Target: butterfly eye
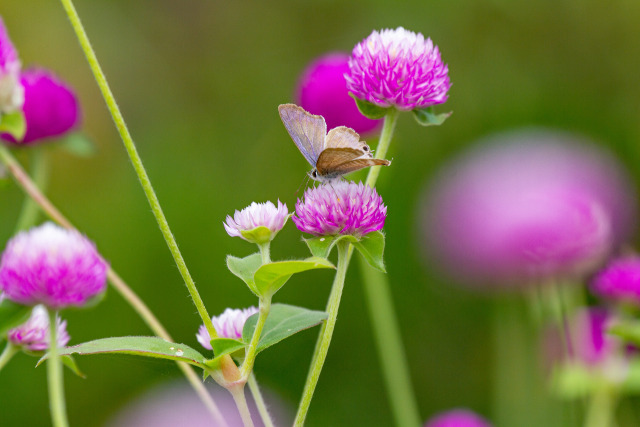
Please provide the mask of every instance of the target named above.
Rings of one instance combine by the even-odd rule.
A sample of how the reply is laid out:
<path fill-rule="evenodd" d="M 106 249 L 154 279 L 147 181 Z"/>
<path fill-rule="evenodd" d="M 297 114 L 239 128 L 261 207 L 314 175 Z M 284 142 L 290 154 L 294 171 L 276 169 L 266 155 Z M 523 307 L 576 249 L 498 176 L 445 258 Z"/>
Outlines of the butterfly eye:
<path fill-rule="evenodd" d="M 317 170 L 314 169 L 311 173 L 312 178 L 315 178 L 313 179 L 317 178 L 318 174 Z"/>
<path fill-rule="evenodd" d="M 364 152 L 368 152 L 369 150 L 369 149 L 368 145 L 364 145 L 362 148 L 362 149 Z"/>

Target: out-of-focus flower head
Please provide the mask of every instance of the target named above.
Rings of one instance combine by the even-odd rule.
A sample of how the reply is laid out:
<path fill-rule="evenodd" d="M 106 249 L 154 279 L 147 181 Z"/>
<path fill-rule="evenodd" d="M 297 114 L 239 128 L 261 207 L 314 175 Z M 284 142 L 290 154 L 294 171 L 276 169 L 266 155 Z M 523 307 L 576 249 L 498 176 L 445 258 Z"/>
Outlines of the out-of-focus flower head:
<path fill-rule="evenodd" d="M 438 48 L 432 42 L 430 38 L 425 39 L 422 34 L 408 31 L 401 27 L 394 30 L 388 29 L 374 32 L 354 47 L 349 64 L 349 71 L 346 75 L 348 90 L 356 97 L 382 107 L 393 107 L 404 111 L 427 107 L 443 103 L 448 99 L 447 93 L 451 85 L 448 73 L 448 66 L 442 62 Z"/>
<path fill-rule="evenodd" d="M 227 215 L 226 222 L 223 224 L 228 234 L 233 237 L 240 237 L 250 242 L 259 244 L 271 241 L 284 226 L 288 218 L 289 213 L 286 204 L 281 203 L 279 199 L 277 208 L 272 202 L 260 203 L 253 202 L 252 204 L 241 211 L 236 210 L 233 217 Z M 266 227 L 265 233 L 251 231 L 259 227 Z"/>
<path fill-rule="evenodd" d="M 38 68 L 25 70 L 20 77 L 20 83 L 24 90 L 24 104 L 22 108 L 26 123 L 26 132 L 22 140 L 18 141 L 12 136 L 4 133 L 1 138 L 10 143 L 31 144 L 53 137 L 60 136 L 77 127 L 80 120 L 80 109 L 78 100 L 71 87 L 47 70 Z"/>
<path fill-rule="evenodd" d="M 23 324 L 8 331 L 7 339 L 14 345 L 22 347 L 27 350 L 32 351 L 43 351 L 48 349 L 50 341 L 49 318 L 46 308 L 42 305 L 38 305 L 33 308 L 30 318 Z M 56 315 L 56 335 L 58 347 L 63 347 L 69 342 L 70 338 L 66 330 L 66 321 L 63 321 Z"/>
<path fill-rule="evenodd" d="M 299 79 L 296 94 L 297 103 L 310 113 L 323 116 L 327 125 L 327 131 L 341 125 L 349 127 L 361 135 L 378 129 L 382 120 L 373 120 L 361 115 L 354 100 L 349 94 L 345 75 L 349 70 L 348 64 L 350 55 L 340 52 L 332 52 L 319 57 L 312 61 L 303 72 Z"/>
<path fill-rule="evenodd" d="M 591 282 L 590 287 L 593 293 L 604 298 L 616 301 L 631 303 L 640 307 L 640 256 L 636 255 L 619 257 L 613 260 L 603 269 L 595 275 Z"/>
<path fill-rule="evenodd" d="M 303 199 L 297 201 L 295 213 L 292 220 L 300 231 L 317 236 L 326 235 L 353 235 L 357 237 L 382 229 L 386 220 L 387 209 L 382 199 L 374 189 L 361 183 L 357 184 L 349 181 L 340 181 L 330 184 L 323 184 L 306 190 Z"/>
<path fill-rule="evenodd" d="M 70 306 L 83 306 L 91 299 L 105 290 L 108 265 L 99 254 L 91 241 L 76 231 L 64 229 L 51 223 L 46 223 L 40 226 L 19 233 L 8 242 L 0 264 L 0 287 L 6 298 L 20 304 L 29 305 L 43 304 L 49 308 L 57 310 Z"/>
<path fill-rule="evenodd" d="M 524 132 L 504 135 L 494 138 L 460 159 L 446 169 L 432 189 L 423 208 L 424 237 L 429 243 L 430 252 L 448 272 L 465 282 L 501 285 L 524 284 L 554 278 L 582 276 L 591 272 L 616 248 L 628 238 L 635 225 L 636 207 L 630 182 L 620 165 L 608 154 L 579 139 L 563 134 L 544 132 Z"/>
<path fill-rule="evenodd" d="M 8 32 L 1 17 L 0 18 L 0 114 L 5 113 L 10 113 L 19 110 L 24 101 L 24 92 L 22 87 L 19 83 L 19 79 L 21 66 L 17 51 L 9 37 Z"/>
<path fill-rule="evenodd" d="M 241 339 L 244 325 L 247 319 L 252 315 L 258 312 L 258 308 L 252 306 L 244 309 L 235 309 L 227 308 L 221 315 L 212 317 L 212 322 L 220 338 L 224 338 Z M 211 339 L 210 335 L 205 326 L 206 325 L 201 325 L 197 334 L 196 335 L 198 342 L 204 347 L 212 351 L 212 347 L 210 343 Z"/>
<path fill-rule="evenodd" d="M 491 427 L 491 424 L 483 418 L 475 413 L 467 409 L 456 409 L 440 413 L 428 420 L 424 427 Z"/>

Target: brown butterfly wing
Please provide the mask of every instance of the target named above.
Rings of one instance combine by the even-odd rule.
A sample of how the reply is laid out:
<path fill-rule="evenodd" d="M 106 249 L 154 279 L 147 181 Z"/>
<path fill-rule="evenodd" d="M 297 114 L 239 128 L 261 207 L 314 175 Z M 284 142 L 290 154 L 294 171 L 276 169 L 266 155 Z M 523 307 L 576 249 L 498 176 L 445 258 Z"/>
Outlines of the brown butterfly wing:
<path fill-rule="evenodd" d="M 366 155 L 366 157 L 373 157 L 368 146 L 365 141 L 360 141 L 359 136 L 353 129 L 344 126 L 340 126 L 330 130 L 327 135 L 325 141 L 325 149 L 332 148 L 349 148 L 362 151 L 362 155 Z"/>
<path fill-rule="evenodd" d="M 380 165 L 389 165 L 390 161 L 382 159 L 374 159 L 367 157 L 363 157 L 368 153 L 352 148 L 326 148 L 320 155 L 316 167 L 319 176 L 325 179 L 331 179 L 366 167 Z"/>

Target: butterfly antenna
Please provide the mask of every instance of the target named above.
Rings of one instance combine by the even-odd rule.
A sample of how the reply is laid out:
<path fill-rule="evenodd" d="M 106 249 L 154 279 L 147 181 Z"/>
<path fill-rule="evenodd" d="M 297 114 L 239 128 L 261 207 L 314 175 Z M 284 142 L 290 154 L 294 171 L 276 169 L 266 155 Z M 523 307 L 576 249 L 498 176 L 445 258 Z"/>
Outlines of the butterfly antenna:
<path fill-rule="evenodd" d="M 302 187 L 307 185 L 310 178 L 310 177 L 307 173 L 305 180 L 304 178 L 302 182 L 300 185 L 296 191 L 295 194 L 296 198 L 298 193 Z"/>

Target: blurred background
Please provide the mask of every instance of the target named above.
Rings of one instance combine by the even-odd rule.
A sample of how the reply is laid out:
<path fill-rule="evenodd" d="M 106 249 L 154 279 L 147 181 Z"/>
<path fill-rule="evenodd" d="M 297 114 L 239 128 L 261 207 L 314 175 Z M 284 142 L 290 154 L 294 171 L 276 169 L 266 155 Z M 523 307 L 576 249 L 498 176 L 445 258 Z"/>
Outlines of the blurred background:
<path fill-rule="evenodd" d="M 435 274 L 423 258 L 419 216 L 422 197 L 441 165 L 478 139 L 491 133 L 536 125 L 576 133 L 607 147 L 627 166 L 636 183 L 640 178 L 640 86 L 637 81 L 640 68 L 640 2 L 633 0 L 582 0 L 513 2 L 504 0 L 443 2 L 329 1 L 216 2 L 200 0 L 169 1 L 78 0 L 76 5 L 142 157 L 179 245 L 211 315 L 220 313 L 227 307 L 243 307 L 257 303 L 245 285 L 226 270 L 225 255 L 248 256 L 255 247 L 225 234 L 222 223 L 226 215 L 253 202 L 279 199 L 292 208 L 309 167 L 287 134 L 277 114 L 277 104 L 292 102 L 297 77 L 313 58 L 330 51 L 348 51 L 375 29 L 402 27 L 430 36 L 439 47 L 453 83 L 448 102 L 438 110 L 455 112 L 442 127 L 420 128 L 409 115 L 402 115 L 389 153 L 394 165 L 382 171 L 378 189 L 388 206 L 386 262 L 422 418 L 451 407 L 464 406 L 492 418 L 493 350 L 491 328 L 495 298 L 452 285 L 451 281 Z M 155 221 L 60 3 L 52 0 L 2 0 L 0 12 L 25 66 L 40 65 L 51 69 L 77 89 L 83 109 L 84 131 L 98 147 L 95 157 L 81 158 L 53 149 L 48 195 L 95 242 L 114 268 L 147 303 L 177 340 L 199 349 L 195 336 L 200 322 Z M 308 426 L 392 425 L 356 263 L 349 271 L 335 335 L 308 417 Z M 76 358 L 88 379 L 65 375 L 71 425 L 100 426 L 149 388 L 181 377 L 175 365 L 134 357 L 96 356 Z M 36 360 L 19 354 L 0 374 L 0 397 L 3 425 L 48 425 L 45 368 L 32 369 Z M 255 368 L 259 382 L 293 409 L 298 404 L 318 329 L 303 332 L 260 355 Z M 149 334 L 147 327 L 112 288 L 102 303 L 90 310 L 65 312 L 72 344 L 108 336 Z M 275 301 L 323 310 L 333 273 L 320 271 L 294 277 L 276 296 Z M 2 245 L 11 237 L 24 195 L 9 181 L 1 187 L 0 238 Z M 272 245 L 273 259 L 308 256 L 299 232 L 289 223 Z"/>

